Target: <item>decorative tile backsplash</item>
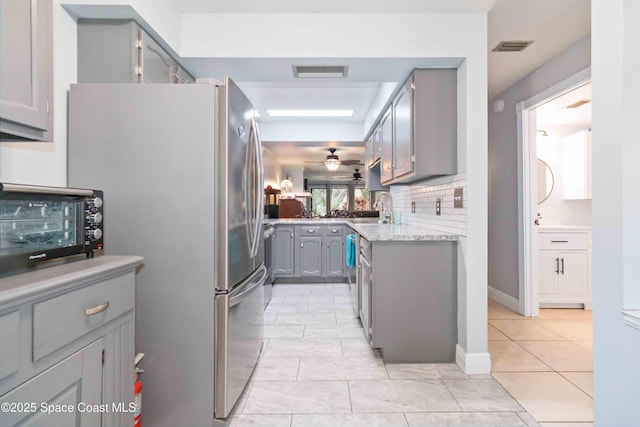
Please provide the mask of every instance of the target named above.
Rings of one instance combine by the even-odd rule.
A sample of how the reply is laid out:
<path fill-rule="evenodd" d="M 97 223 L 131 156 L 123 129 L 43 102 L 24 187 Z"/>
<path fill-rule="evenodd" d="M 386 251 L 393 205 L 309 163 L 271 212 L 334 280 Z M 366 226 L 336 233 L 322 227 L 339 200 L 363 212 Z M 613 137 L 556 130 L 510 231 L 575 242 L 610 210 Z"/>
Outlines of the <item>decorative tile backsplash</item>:
<path fill-rule="evenodd" d="M 436 178 L 409 185 L 392 185 L 391 189 L 396 217 L 401 213 L 401 221 L 405 224 L 431 228 L 432 229 L 466 236 L 467 230 L 467 205 L 468 201 L 466 183 L 466 173 L 456 175 Z M 454 188 L 463 188 L 464 208 L 454 208 Z M 436 215 L 436 198 L 441 198 L 441 216 Z M 415 213 L 411 212 L 411 202 L 415 202 Z"/>

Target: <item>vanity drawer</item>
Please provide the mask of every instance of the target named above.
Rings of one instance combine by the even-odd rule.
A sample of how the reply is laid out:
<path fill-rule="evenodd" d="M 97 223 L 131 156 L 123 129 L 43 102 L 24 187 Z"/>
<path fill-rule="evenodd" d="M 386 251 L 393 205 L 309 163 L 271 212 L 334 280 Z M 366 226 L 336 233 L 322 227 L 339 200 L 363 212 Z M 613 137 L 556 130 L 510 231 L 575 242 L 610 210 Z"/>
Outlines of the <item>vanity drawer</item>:
<path fill-rule="evenodd" d="M 134 273 L 120 276 L 35 304 L 33 308 L 33 360 L 36 361 L 131 310 L 133 310 L 135 298 Z"/>
<path fill-rule="evenodd" d="M 539 232 L 539 249 L 544 250 L 554 250 L 558 249 L 563 250 L 587 250 L 589 245 L 587 232 L 581 232 L 565 233 L 561 232 L 547 233 Z"/>
<path fill-rule="evenodd" d="M 299 226 L 298 229 L 298 234 L 301 236 L 321 236 L 322 234 L 322 227 L 320 226 Z"/>
<path fill-rule="evenodd" d="M 344 227 L 342 226 L 326 226 L 325 231 L 326 235 L 329 236 L 340 236 L 344 235 Z"/>

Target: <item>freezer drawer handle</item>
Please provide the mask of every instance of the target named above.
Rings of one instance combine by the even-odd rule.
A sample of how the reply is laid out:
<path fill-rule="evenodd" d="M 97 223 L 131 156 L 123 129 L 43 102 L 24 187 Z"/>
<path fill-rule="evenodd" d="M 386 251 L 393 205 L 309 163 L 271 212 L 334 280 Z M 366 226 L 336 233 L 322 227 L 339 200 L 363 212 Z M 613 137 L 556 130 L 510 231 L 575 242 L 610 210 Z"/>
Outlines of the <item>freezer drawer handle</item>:
<path fill-rule="evenodd" d="M 91 308 L 85 310 L 85 315 L 88 316 L 94 315 L 104 311 L 109 307 L 110 302 L 108 301 L 106 302 L 101 304 L 95 307 Z"/>
<path fill-rule="evenodd" d="M 555 243 L 568 243 L 568 240 L 553 240 L 550 242 Z"/>
<path fill-rule="evenodd" d="M 262 275 L 261 278 L 238 294 L 231 297 L 229 301 L 229 307 L 232 307 L 236 305 L 241 301 L 243 296 L 251 292 L 255 289 L 264 284 L 267 274 L 267 270 L 264 266 L 265 265 L 261 266 Z"/>

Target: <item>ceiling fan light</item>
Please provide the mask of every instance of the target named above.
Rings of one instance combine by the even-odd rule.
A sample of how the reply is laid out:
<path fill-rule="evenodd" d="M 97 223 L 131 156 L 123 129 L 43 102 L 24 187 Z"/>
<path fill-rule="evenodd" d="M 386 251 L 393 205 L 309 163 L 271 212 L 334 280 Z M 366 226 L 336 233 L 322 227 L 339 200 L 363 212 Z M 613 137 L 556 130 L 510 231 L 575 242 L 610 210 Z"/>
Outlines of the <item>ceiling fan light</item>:
<path fill-rule="evenodd" d="M 331 159 L 327 159 L 324 163 L 328 170 L 333 171 L 337 170 L 338 169 L 340 165 L 340 161 L 337 159 L 329 158 Z"/>

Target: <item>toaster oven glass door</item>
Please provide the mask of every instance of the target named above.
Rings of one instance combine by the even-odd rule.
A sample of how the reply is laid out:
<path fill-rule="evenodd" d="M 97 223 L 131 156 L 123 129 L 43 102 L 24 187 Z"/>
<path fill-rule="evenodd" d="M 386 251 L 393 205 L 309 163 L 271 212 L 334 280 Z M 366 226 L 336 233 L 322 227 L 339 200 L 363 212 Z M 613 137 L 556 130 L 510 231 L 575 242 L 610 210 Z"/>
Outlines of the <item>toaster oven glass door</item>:
<path fill-rule="evenodd" d="M 83 245 L 83 234 L 84 200 L 78 197 L 52 196 L 21 194 L 6 194 L 0 200 L 0 256 L 4 257 L 54 249 Z"/>

